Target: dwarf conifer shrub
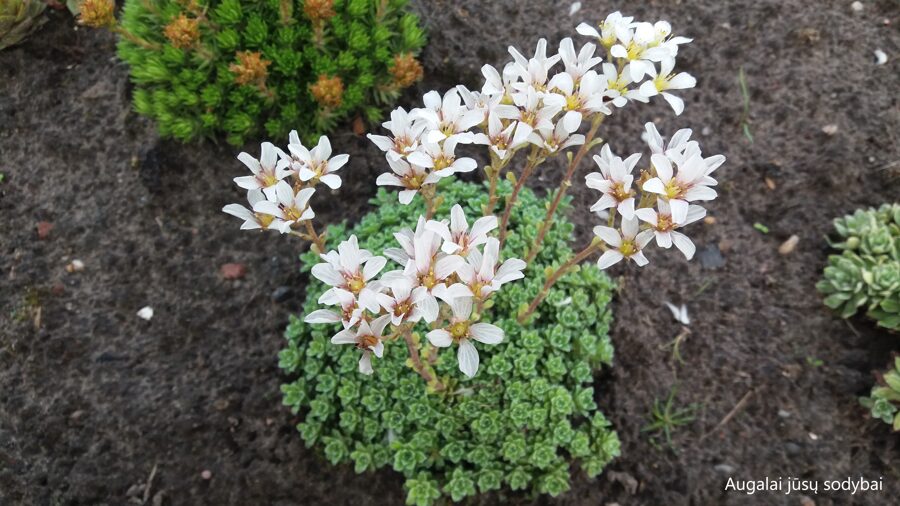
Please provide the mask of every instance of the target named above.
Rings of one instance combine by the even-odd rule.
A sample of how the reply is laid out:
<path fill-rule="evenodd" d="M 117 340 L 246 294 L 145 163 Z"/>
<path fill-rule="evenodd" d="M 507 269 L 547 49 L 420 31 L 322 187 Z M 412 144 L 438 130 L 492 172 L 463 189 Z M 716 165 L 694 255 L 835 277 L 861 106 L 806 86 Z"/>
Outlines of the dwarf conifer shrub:
<path fill-rule="evenodd" d="M 619 452 L 619 440 L 594 402 L 593 373 L 612 362 L 613 350 L 608 334 L 612 316 L 609 305 L 614 286 L 611 280 L 593 264 L 563 276 L 551 290 L 538 317 L 525 327 L 514 319 L 520 306 L 534 299 L 543 285 L 547 268 L 572 253 L 566 242 L 574 226 L 559 214 L 541 252 L 527 270 L 525 279 L 497 293 L 485 317 L 506 331 L 506 338 L 498 345 L 481 348 L 480 374 L 471 381 L 461 381 L 454 354 L 440 354 L 433 366 L 438 376 L 455 378 L 442 395 L 429 394 L 422 378 L 408 374 L 407 355 L 388 349 L 378 363 L 378 374 L 368 376 L 357 373 L 358 349 L 330 344 L 329 339 L 341 326 L 310 325 L 295 317 L 286 331 L 288 346 L 280 354 L 280 366 L 296 380 L 283 386 L 284 403 L 304 417 L 298 427 L 307 445 L 320 444 L 330 463 L 352 462 L 359 473 L 389 466 L 404 475 L 409 504 L 428 505 L 444 495 L 457 502 L 470 495 L 504 488 L 556 495 L 568 489 L 572 474 L 580 468 L 593 477 Z M 362 248 L 377 252 L 394 243 L 393 230 L 404 223 L 409 213 L 425 212 L 421 199 L 405 207 L 397 202 L 396 196 L 381 189 L 372 204 L 375 210 L 349 231 L 342 225 L 328 227 L 329 246 L 337 246 L 339 238 L 355 233 Z M 519 195 L 520 205 L 512 213 L 507 246 L 523 255 L 545 214 L 547 202 L 526 189 Z M 441 189 L 446 201 L 436 210 L 439 217 L 449 216 L 450 203 L 460 203 L 467 213 L 479 213 L 489 197 L 482 186 L 457 181 Z M 308 286 L 304 314 L 313 311 L 327 286 L 313 278 Z M 317 255 L 308 252 L 302 256 L 305 271 L 320 261 Z M 415 329 L 417 340 L 423 340 L 430 327 L 423 320 Z"/>
<path fill-rule="evenodd" d="M 296 128 L 303 139 L 311 139 L 334 128 L 336 122 L 356 114 L 373 123 L 381 117 L 383 105 L 391 104 L 401 91 L 422 77 L 422 69 L 415 57 L 425 40 L 418 18 L 407 10 L 407 0 L 126 0 L 119 24 L 112 16 L 112 0 L 85 0 L 80 7 L 82 24 L 109 27 L 120 34 L 119 55 L 131 67 L 131 77 L 136 86 L 133 96 L 135 110 L 156 120 L 161 135 L 186 141 L 223 133 L 230 144 L 241 145 L 246 139 L 263 135 L 283 137 Z"/>
<path fill-rule="evenodd" d="M 844 318 L 848 318 L 861 309 L 880 326 L 896 331 L 900 328 L 900 204 L 884 204 L 879 209 L 858 210 L 853 214 L 835 220 L 834 225 L 840 241 L 831 243 L 841 254 L 830 256 L 822 279 L 817 285 L 817 289 L 826 296 L 824 301 L 827 306 L 835 310 Z"/>

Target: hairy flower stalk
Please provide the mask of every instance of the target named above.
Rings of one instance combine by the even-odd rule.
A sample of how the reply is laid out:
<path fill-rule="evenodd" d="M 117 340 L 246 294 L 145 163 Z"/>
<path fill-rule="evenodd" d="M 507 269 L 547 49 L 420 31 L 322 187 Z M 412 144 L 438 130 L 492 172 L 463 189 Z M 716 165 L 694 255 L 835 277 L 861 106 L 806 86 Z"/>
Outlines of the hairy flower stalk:
<path fill-rule="evenodd" d="M 233 203 L 222 210 L 243 220 L 242 228 L 278 231 L 307 239 L 322 262 L 312 266 L 311 275 L 330 287 L 318 301 L 325 307 L 307 314 L 306 323 L 335 325 L 334 343 L 356 345 L 361 373 L 375 374 L 379 360 L 391 353 L 405 353 L 409 367 L 425 381 L 429 391 L 446 394 L 449 378 L 439 377 L 434 366 L 441 363 L 440 349 L 453 348 L 458 369 L 466 379 L 478 375 L 481 350 L 505 342 L 507 332 L 490 321 L 532 322 L 555 284 L 594 255 L 601 270 L 626 261 L 644 267 L 653 244 L 666 250 L 674 245 L 690 261 L 696 247 L 682 230 L 706 214 L 700 203 L 716 199 L 714 172 L 725 160 L 721 155 L 705 156 L 687 128 L 678 131 L 667 142 L 652 123 L 646 124 L 646 139 L 651 155 L 618 156 L 598 134 L 607 115 L 660 95 L 679 115 L 685 104 L 673 92 L 694 87 L 695 78 L 675 71 L 678 48 L 691 40 L 672 36 L 668 23 L 642 23 L 614 12 L 597 29 L 582 24 L 577 32 L 596 38 L 578 48 L 571 39 L 564 39 L 554 54 L 542 38 L 530 57 L 510 47 L 511 60 L 499 70 L 486 64 L 482 70 L 485 80 L 480 91 L 457 86 L 442 94 L 434 90 L 423 95 L 422 106 L 408 111 L 399 107 L 383 125 L 387 134 L 367 136 L 385 155 L 386 171 L 377 177 L 376 185 L 398 188 L 397 199 L 403 207 L 421 197 L 425 214 L 408 216 L 408 227 L 394 231 L 395 246 L 368 252 L 353 234 L 331 250 L 313 225 L 312 199 L 321 182 L 332 192 L 342 185 L 337 171 L 347 163 L 347 155 L 332 156 L 330 141 L 324 136 L 313 149 L 307 149 L 293 133 L 286 151 L 264 142 L 259 160 L 243 152 L 239 158 L 253 174 L 234 179 L 246 191 L 252 210 Z M 592 242 L 545 273 L 527 270 L 540 253 L 583 160 L 602 146 L 592 159 L 597 169 L 585 176 L 585 186 L 599 192 L 599 200 L 589 209 L 606 223 L 594 225 Z M 512 220 L 527 181 L 549 166 L 545 161 L 565 153 L 568 163 L 534 236 L 508 242 Z M 467 216 L 463 206 L 453 202 L 447 214 L 443 180 L 477 169 L 475 159 L 463 155 L 463 149 L 486 148 L 491 163 L 483 169 L 488 193 L 479 217 Z M 509 283 L 532 275 L 544 276 L 540 291 L 517 315 L 494 314 L 494 297 Z M 340 78 L 323 74 L 309 90 L 325 111 L 340 105 L 344 91 Z M 421 67 L 410 54 L 397 55 L 392 70 L 394 82 L 405 87 L 421 77 Z M 247 60 L 235 77 L 249 83 L 265 80 L 265 63 Z M 306 15 L 315 20 L 328 19 L 331 1 L 306 2 Z M 528 151 L 520 174 L 507 172 L 505 184 L 500 177 L 521 151 Z M 493 214 L 502 195 L 506 200 L 499 217 Z M 595 54 L 599 47 L 607 52 L 607 61 Z M 420 334 L 428 340 L 422 352 Z M 402 337 L 406 350 L 394 344 Z M 639 176 L 633 172 L 643 158 Z"/>

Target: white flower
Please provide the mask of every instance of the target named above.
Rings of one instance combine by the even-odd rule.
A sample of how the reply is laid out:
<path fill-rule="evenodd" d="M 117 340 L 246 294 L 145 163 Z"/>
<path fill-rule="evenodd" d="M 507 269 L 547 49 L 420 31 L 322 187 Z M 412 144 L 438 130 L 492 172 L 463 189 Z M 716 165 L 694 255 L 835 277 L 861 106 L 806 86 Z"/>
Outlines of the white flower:
<path fill-rule="evenodd" d="M 602 65 L 603 75 L 607 82 L 607 95 L 612 103 L 617 107 L 622 107 L 626 105 L 629 100 L 647 103 L 649 98 L 640 93 L 639 89 L 629 89 L 629 85 L 633 83 L 629 70 L 631 64 L 626 65 L 620 74 L 615 65 L 610 63 L 605 63 Z"/>
<path fill-rule="evenodd" d="M 385 256 L 404 266 L 415 256 L 415 251 L 414 242 L 417 237 L 420 237 L 427 233 L 432 233 L 429 237 L 435 244 L 429 250 L 430 254 L 436 253 L 440 248 L 440 236 L 436 236 L 427 229 L 427 224 L 424 216 L 419 216 L 415 232 L 406 227 L 393 235 L 402 248 L 387 248 L 383 251 Z"/>
<path fill-rule="evenodd" d="M 239 204 L 232 203 L 223 207 L 222 211 L 244 220 L 241 226 L 241 230 L 262 229 L 271 229 L 280 230 L 283 221 L 270 215 L 262 213 L 256 213 Z M 251 189 L 247 195 L 251 210 L 257 202 L 267 201 L 261 189 Z"/>
<path fill-rule="evenodd" d="M 571 76 L 574 81 L 578 82 L 585 73 L 597 65 L 602 62 L 602 58 L 594 56 L 596 48 L 595 44 L 589 43 L 585 44 L 576 55 L 572 39 L 567 37 L 560 42 L 559 55 L 564 65 L 565 73 Z"/>
<path fill-rule="evenodd" d="M 489 116 L 495 107 L 500 104 L 503 97 L 499 94 L 491 95 L 476 91 L 471 91 L 463 85 L 459 85 L 456 87 L 466 106 L 470 111 L 476 111 L 480 113 L 480 120 L 478 124 L 482 124 L 487 121 Z"/>
<path fill-rule="evenodd" d="M 392 133 L 392 137 L 370 134 L 366 135 L 378 148 L 385 152 L 388 160 L 399 160 L 418 148 L 420 138 L 427 126 L 424 122 L 415 121 L 413 115 L 401 107 L 399 107 L 391 112 L 391 120 L 386 122 L 381 125 Z"/>
<path fill-rule="evenodd" d="M 679 307 L 667 301 L 665 303 L 666 305 L 672 313 L 673 316 L 676 321 L 684 325 L 689 325 L 690 321 L 686 305 L 683 304 Z"/>
<path fill-rule="evenodd" d="M 525 91 L 527 88 L 532 87 L 539 91 L 545 91 L 550 68 L 556 64 L 560 59 L 560 54 L 553 55 L 548 57 L 546 53 L 547 49 L 547 40 L 542 38 L 538 41 L 533 58 L 528 59 L 524 56 L 515 48 L 511 46 L 507 49 L 514 60 L 514 66 L 511 67 L 511 72 L 519 80 L 512 83 L 513 88 L 519 91 Z"/>
<path fill-rule="evenodd" d="M 648 72 L 652 80 L 645 81 L 640 87 L 641 94 L 647 97 L 652 97 L 660 93 L 673 109 L 676 115 L 680 115 L 683 111 L 684 107 L 684 103 L 682 99 L 668 92 L 667 90 L 676 90 L 693 88 L 696 84 L 696 79 L 689 74 L 684 72 L 676 74 L 672 73 L 675 63 L 674 57 L 664 57 L 661 62 L 661 69 L 658 76 L 654 66 Z"/>
<path fill-rule="evenodd" d="M 264 200 L 256 202 L 253 206 L 253 212 L 270 215 L 278 219 L 269 225 L 269 229 L 277 226 L 281 233 L 289 233 L 293 224 L 309 220 L 315 217 L 315 213 L 309 206 L 309 201 L 315 190 L 311 188 L 303 188 L 295 194 L 292 186 L 283 181 L 279 181 L 274 187 L 274 200 Z"/>
<path fill-rule="evenodd" d="M 643 22 L 635 24 L 634 30 L 624 30 L 617 34 L 620 43 L 613 46 L 610 51 L 612 56 L 629 61 L 629 71 L 631 79 L 635 82 L 639 82 L 645 74 L 649 74 L 656 69 L 653 62 L 659 62 L 668 57 L 676 57 L 678 45 L 692 40 L 682 37 L 667 39 L 671 32 L 671 26 L 666 21 L 660 21 L 655 24 Z"/>
<path fill-rule="evenodd" d="M 458 345 L 458 360 L 460 370 L 469 378 L 474 377 L 479 367 L 479 359 L 478 352 L 471 340 L 491 345 L 498 344 L 504 339 L 504 333 L 502 329 L 492 324 L 486 323 L 472 323 L 470 319 L 474 300 L 470 297 L 461 297 L 454 300 L 451 305 L 453 315 L 446 327 L 430 331 L 426 336 L 432 345 L 438 347 L 449 347 L 455 341 Z"/>
<path fill-rule="evenodd" d="M 488 129 L 487 134 L 483 133 L 476 133 L 473 140 L 475 144 L 486 145 L 493 151 L 500 160 L 505 160 L 514 153 L 515 150 L 526 142 L 527 138 L 527 134 L 523 137 L 515 133 L 520 123 L 512 121 L 505 127 L 496 112 L 492 112 L 489 116 L 488 121 Z M 529 134 L 532 128 L 526 127 Z"/>
<path fill-rule="evenodd" d="M 432 220 L 427 222 L 426 228 L 443 238 L 442 251 L 448 254 L 458 254 L 464 257 L 476 247 L 488 241 L 488 232 L 498 227 L 498 219 L 492 215 L 478 218 L 473 224 L 470 231 L 464 211 L 460 205 L 456 204 L 452 207 L 449 227 L 445 221 L 438 221 Z"/>
<path fill-rule="evenodd" d="M 242 176 L 234 178 L 234 182 L 240 187 L 249 190 L 262 189 L 268 198 L 272 198 L 274 194 L 273 187 L 281 180 L 293 173 L 285 153 L 270 142 L 263 142 L 261 146 L 261 156 L 259 160 L 244 151 L 236 157 L 249 168 L 253 174 L 252 176 Z"/>
<path fill-rule="evenodd" d="M 390 315 L 392 324 L 397 326 L 404 322 L 417 322 L 423 318 L 423 313 L 418 305 L 427 294 L 427 289 L 421 286 L 413 288 L 413 282 L 409 279 L 404 277 L 398 278 L 387 285 L 392 294 L 380 293 L 376 294 L 377 301 L 382 308 Z"/>
<path fill-rule="evenodd" d="M 359 371 L 364 374 L 368 375 L 373 373 L 371 358 L 372 353 L 379 358 L 383 357 L 384 350 L 384 345 L 382 339 L 384 329 L 390 320 L 390 315 L 383 315 L 370 323 L 363 320 L 359 322 L 359 325 L 355 332 L 351 329 L 346 329 L 333 336 L 331 340 L 332 344 L 354 344 L 358 349 L 362 350 L 362 357 L 359 362 Z"/>
<path fill-rule="evenodd" d="M 631 260 L 639 266 L 645 266 L 648 262 L 642 251 L 643 247 L 652 239 L 652 235 L 639 235 L 639 224 L 637 218 L 627 219 L 622 218 L 622 234 L 616 229 L 604 226 L 596 226 L 593 231 L 596 235 L 611 247 L 602 254 L 598 261 L 599 269 L 605 269 L 619 262 L 624 258 Z"/>
<path fill-rule="evenodd" d="M 486 64 L 482 66 L 482 73 L 485 78 L 485 82 L 482 88 L 482 93 L 486 95 L 504 97 L 508 95 L 512 92 L 512 85 L 516 80 L 517 76 L 514 70 L 515 62 L 510 62 L 504 67 L 502 76 L 493 66 Z"/>
<path fill-rule="evenodd" d="M 599 39 L 601 45 L 607 49 L 611 48 L 619 38 L 619 34 L 628 31 L 632 25 L 633 17 L 623 17 L 618 10 L 608 15 L 604 22 L 599 25 L 600 31 L 586 23 L 579 24 L 576 28 L 577 33 Z"/>
<path fill-rule="evenodd" d="M 437 143 L 445 139 L 453 138 L 458 142 L 467 143 L 471 142 L 471 134 L 469 130 L 483 121 L 483 112 L 476 110 L 471 110 L 463 105 L 457 88 L 452 88 L 441 97 L 437 91 L 430 91 L 423 96 L 424 108 L 416 109 L 411 113 L 415 118 L 420 119 L 425 123 L 427 133 L 424 141 L 431 143 Z"/>
<path fill-rule="evenodd" d="M 359 297 L 359 304 L 373 312 L 378 312 L 378 304 L 374 294 L 381 290 L 379 284 L 370 282 L 383 268 L 386 263 L 386 258 L 379 256 L 374 256 L 367 250 L 359 248 L 356 235 L 351 235 L 349 239 L 340 243 L 337 251 L 332 250 L 320 256 L 325 262 L 314 265 L 311 271 L 313 276 L 333 288 L 328 290 L 320 298 L 318 302 L 331 305 L 342 302 L 335 289 L 345 290 Z"/>
<path fill-rule="evenodd" d="M 671 150 L 679 152 L 684 150 L 687 142 L 689 143 L 692 130 L 687 128 L 678 130 L 671 138 L 667 144 L 656 128 L 654 123 L 648 121 L 645 125 L 645 132 L 641 137 L 650 147 L 652 154 L 663 154 Z"/>
<path fill-rule="evenodd" d="M 676 161 L 678 168 L 677 174 L 673 174 L 672 160 L 664 155 L 653 154 L 651 158 L 652 165 L 656 171 L 657 176 L 646 181 L 641 188 L 645 191 L 658 194 L 667 201 L 671 208 L 673 222 L 677 224 L 684 224 L 687 218 L 689 202 L 696 201 L 706 201 L 716 199 L 717 192 L 708 186 L 715 184 L 715 180 L 707 175 L 721 164 L 720 161 L 711 171 L 698 151 L 688 158 Z"/>
<path fill-rule="evenodd" d="M 393 173 L 384 173 L 378 176 L 376 180 L 376 185 L 381 186 L 398 186 L 405 189 L 399 192 L 399 200 L 401 204 L 406 205 L 410 203 L 416 194 L 424 185 L 433 184 L 439 181 L 442 175 L 435 172 L 430 173 L 423 167 L 408 162 L 400 158 L 394 159 L 388 157 L 387 161 Z"/>
<path fill-rule="evenodd" d="M 560 73 L 551 78 L 550 87 L 561 93 L 565 98 L 567 114 L 578 114 L 579 123 L 582 116 L 597 113 L 608 115 L 612 112 L 606 104 L 608 94 L 607 79 L 590 70 L 582 76 L 577 86 L 573 77 L 567 73 Z"/>
<path fill-rule="evenodd" d="M 553 118 L 565 107 L 565 98 L 557 94 L 539 92 L 531 86 L 523 92 L 514 94 L 513 98 L 515 105 L 498 105 L 496 111 L 500 118 L 520 121 L 513 139 L 527 139 L 534 129 L 554 129 L 554 123 Z"/>
<path fill-rule="evenodd" d="M 626 219 L 631 219 L 634 215 L 635 201 L 634 192 L 631 188 L 634 178 L 631 172 L 642 155 L 634 154 L 625 160 L 613 155 L 607 143 L 601 150 L 601 156 L 595 155 L 593 159 L 601 171 L 588 174 L 585 178 L 587 187 L 601 191 L 603 195 L 589 210 L 593 212 L 614 208 Z"/>
<path fill-rule="evenodd" d="M 655 236 L 657 245 L 668 250 L 673 244 L 683 253 L 687 260 L 691 260 L 695 252 L 696 248 L 692 241 L 684 234 L 675 230 L 701 219 L 706 215 L 706 211 L 703 207 L 696 205 L 690 205 L 684 223 L 678 224 L 674 222 L 669 204 L 663 198 L 657 201 L 658 211 L 651 208 L 642 208 L 635 211 L 635 215 L 641 220 L 649 224 L 652 228 L 642 231 L 639 235 L 645 235 Z"/>
<path fill-rule="evenodd" d="M 331 305 L 340 305 L 340 313 L 326 309 L 322 309 L 316 310 L 307 315 L 304 320 L 307 323 L 317 324 L 332 323 L 342 323 L 345 328 L 350 328 L 360 321 L 364 309 L 374 307 L 377 311 L 377 304 L 373 304 L 371 298 L 377 295 L 365 290 L 361 292 L 361 298 L 365 299 L 365 305 L 358 303 L 356 296 L 352 293 L 346 290 L 338 288 L 333 288 L 327 292 L 328 295 L 320 298 L 319 302 Z"/>
<path fill-rule="evenodd" d="M 292 167 L 297 170 L 299 179 L 304 182 L 313 181 L 320 181 L 332 189 L 338 189 L 341 185 L 341 178 L 334 173 L 346 164 L 349 159 L 349 155 L 341 154 L 329 159 L 332 149 L 329 139 L 325 136 L 321 136 L 317 146 L 311 150 L 307 150 L 302 144 L 296 143 L 289 144 L 288 148 L 292 155 Z"/>
<path fill-rule="evenodd" d="M 542 128 L 537 129 L 529 136 L 528 141 L 550 153 L 555 153 L 563 150 L 569 147 L 584 144 L 585 138 L 583 134 L 574 134 L 580 125 L 581 119 L 581 114 L 576 112 L 571 112 L 566 114 L 557 121 L 555 128 L 552 129 Z"/>
<path fill-rule="evenodd" d="M 458 173 L 471 172 L 477 168 L 477 163 L 474 159 L 466 157 L 460 158 L 455 158 L 455 151 L 459 136 L 452 136 L 439 143 L 426 142 L 422 145 L 420 150 L 410 154 L 407 158 L 411 164 L 432 169 L 432 173 L 442 178 Z"/>
<path fill-rule="evenodd" d="M 523 260 L 514 258 L 507 259 L 498 269 L 497 264 L 499 260 L 499 241 L 495 238 L 489 238 L 485 245 L 483 254 L 476 250 L 472 250 L 466 258 L 466 262 L 457 267 L 457 273 L 460 279 L 476 298 L 483 299 L 492 293 L 498 291 L 505 284 L 524 277 L 523 270 L 528 266 Z"/>

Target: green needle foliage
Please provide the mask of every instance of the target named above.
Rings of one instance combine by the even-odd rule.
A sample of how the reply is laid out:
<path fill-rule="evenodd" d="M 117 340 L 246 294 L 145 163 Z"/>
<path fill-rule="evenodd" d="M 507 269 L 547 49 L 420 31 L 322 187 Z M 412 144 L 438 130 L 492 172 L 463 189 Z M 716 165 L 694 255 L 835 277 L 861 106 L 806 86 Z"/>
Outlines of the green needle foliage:
<path fill-rule="evenodd" d="M 298 428 L 308 446 L 319 445 L 330 463 L 353 462 L 358 473 L 389 466 L 404 475 L 408 504 L 431 505 L 445 496 L 457 502 L 476 494 L 502 489 L 556 495 L 568 490 L 575 463 L 593 478 L 619 453 L 619 439 L 594 401 L 593 374 L 600 366 L 612 364 L 613 350 L 608 334 L 612 316 L 609 305 L 615 284 L 592 264 L 566 274 L 553 288 L 529 325 L 517 324 L 517 311 L 535 297 L 545 280 L 546 270 L 572 253 L 567 244 L 575 227 L 557 212 L 557 223 L 551 228 L 544 247 L 521 280 L 496 294 L 486 317 L 507 333 L 503 343 L 479 349 L 481 364 L 478 376 L 468 380 L 459 374 L 455 354 L 444 352 L 434 359 L 433 368 L 447 386 L 446 393 L 427 392 L 421 377 L 410 372 L 404 340 L 388 341 L 375 375 L 358 374 L 359 353 L 354 347 L 333 345 L 328 341 L 340 326 L 310 325 L 294 317 L 286 331 L 288 346 L 280 353 L 280 367 L 296 380 L 283 386 L 284 404 L 304 417 Z M 380 189 L 373 202 L 375 210 L 349 231 L 342 225 L 328 227 L 329 247 L 336 247 L 339 239 L 356 233 L 361 247 L 377 252 L 395 244 L 392 232 L 410 224 L 407 218 L 425 212 L 422 198 L 405 207 L 398 203 L 395 194 Z M 547 203 L 525 188 L 512 214 L 507 244 L 514 253 L 524 253 L 539 227 Z M 448 218 L 451 204 L 459 203 L 470 216 L 479 214 L 488 197 L 482 186 L 457 181 L 440 189 L 445 198 L 436 215 L 438 219 Z M 318 308 L 317 299 L 326 287 L 311 277 L 303 313 Z M 320 260 L 308 252 L 302 258 L 305 271 Z M 421 322 L 415 331 L 422 346 L 428 326 Z M 509 194 L 511 185 L 504 182 L 500 193 Z M 427 344 L 421 352 L 426 361 L 430 355 Z"/>
<path fill-rule="evenodd" d="M 841 251 L 841 255 L 831 255 L 824 271 L 824 277 L 817 285 L 817 289 L 826 296 L 824 303 L 845 318 L 852 316 L 861 308 L 865 308 L 867 316 L 875 320 L 880 326 L 896 331 L 900 328 L 900 204 L 885 204 L 878 209 L 858 210 L 853 214 L 835 220 L 834 224 L 841 241 L 830 245 Z"/>
<path fill-rule="evenodd" d="M 312 140 L 332 129 L 338 121 L 355 114 L 372 123 L 381 117 L 383 107 L 395 101 L 401 90 L 421 78 L 422 69 L 415 57 L 426 40 L 417 17 L 407 11 L 407 0 L 126 0 L 119 24 L 105 14 L 112 0 L 83 0 L 80 21 L 91 26 L 108 26 L 121 35 L 118 55 L 129 64 L 135 88 L 133 98 L 136 111 L 156 120 L 161 135 L 185 141 L 222 134 L 233 145 L 261 136 L 284 138 L 295 128 L 304 140 Z"/>
<path fill-rule="evenodd" d="M 660 449 L 659 440 L 663 440 L 668 448 L 675 450 L 672 437 L 674 431 L 679 427 L 693 422 L 697 405 L 693 404 L 683 408 L 675 407 L 676 390 L 673 386 L 664 402 L 656 398 L 651 409 L 650 420 L 641 430 L 654 436 L 650 443 Z"/>
<path fill-rule="evenodd" d="M 0 50 L 7 48 L 20 42 L 43 24 L 47 20 L 42 16 L 47 4 L 41 0 L 0 0 Z"/>
<path fill-rule="evenodd" d="M 882 375 L 882 385 L 877 385 L 873 388 L 869 397 L 864 397 L 860 398 L 860 403 L 865 407 L 870 410 L 873 418 L 880 419 L 886 423 L 892 425 L 893 431 L 900 431 L 900 357 L 895 357 L 892 368 Z"/>

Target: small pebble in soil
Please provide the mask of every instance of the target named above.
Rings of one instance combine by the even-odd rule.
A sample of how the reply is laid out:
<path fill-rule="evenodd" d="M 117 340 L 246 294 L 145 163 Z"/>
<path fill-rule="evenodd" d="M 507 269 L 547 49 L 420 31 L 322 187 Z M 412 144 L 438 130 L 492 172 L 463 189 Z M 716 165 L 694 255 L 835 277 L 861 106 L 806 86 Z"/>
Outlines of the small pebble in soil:
<path fill-rule="evenodd" d="M 82 260 L 77 259 L 73 259 L 66 267 L 66 271 L 70 273 L 79 272 L 84 271 L 85 265 Z"/>
<path fill-rule="evenodd" d="M 153 318 L 154 314 L 153 308 L 149 306 L 145 306 L 136 313 L 139 318 L 149 321 Z"/>
<path fill-rule="evenodd" d="M 36 226 L 39 239 L 43 240 L 48 238 L 54 226 L 53 223 L 46 221 L 39 221 Z"/>
<path fill-rule="evenodd" d="M 239 263 L 228 263 L 220 265 L 220 273 L 224 279 L 229 280 L 233 280 L 243 278 L 245 275 L 247 270 L 245 264 Z"/>
<path fill-rule="evenodd" d="M 789 418 L 791 415 L 791 413 L 783 409 L 779 409 L 778 412 L 778 416 L 782 418 Z"/>
<path fill-rule="evenodd" d="M 719 464 L 714 467 L 714 468 L 717 472 L 728 475 L 732 474 L 735 470 L 735 468 L 734 467 L 727 464 Z"/>
<path fill-rule="evenodd" d="M 838 132 L 839 128 L 837 124 L 827 124 L 829 125 L 825 125 L 822 129 L 822 132 L 826 134 L 827 135 L 832 136 L 836 134 Z"/>
<path fill-rule="evenodd" d="M 887 55 L 884 51 L 880 49 L 876 49 L 874 52 L 875 59 L 875 63 L 878 65 L 882 65 L 886 63 L 888 59 Z"/>
<path fill-rule="evenodd" d="M 805 495 L 800 497 L 800 506 L 816 506 L 816 505 L 815 501 L 811 498 Z"/>
<path fill-rule="evenodd" d="M 801 446 L 793 442 L 787 442 L 785 445 L 785 449 L 788 455 L 795 455 L 799 454 L 803 450 Z"/>
<path fill-rule="evenodd" d="M 271 297 L 274 303 L 281 303 L 287 301 L 293 294 L 292 288 L 285 286 L 278 286 L 272 293 Z"/>
<path fill-rule="evenodd" d="M 725 259 L 721 253 L 719 247 L 713 243 L 700 249 L 697 255 L 701 267 L 708 269 L 715 269 L 723 267 L 725 264 Z"/>
<path fill-rule="evenodd" d="M 203 470 L 201 473 L 201 478 L 205 480 L 209 480 L 212 478 L 212 474 L 211 471 L 207 470 Z"/>
<path fill-rule="evenodd" d="M 864 9 L 864 5 L 859 0 L 855 1 L 851 4 L 851 9 L 856 12 L 860 12 Z"/>
<path fill-rule="evenodd" d="M 811 440 L 816 441 L 820 438 L 820 436 L 812 432 L 811 431 L 808 435 Z"/>
<path fill-rule="evenodd" d="M 799 241 L 799 237 L 796 235 L 792 235 L 779 246 L 778 250 L 781 255 L 788 255 L 794 251 Z"/>

